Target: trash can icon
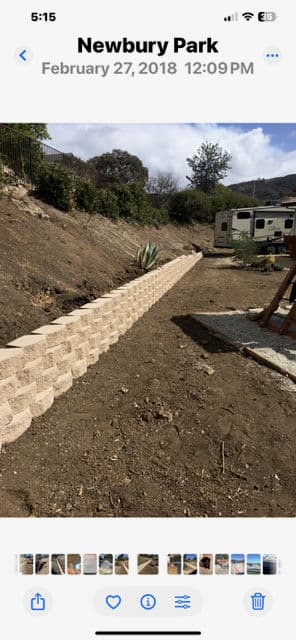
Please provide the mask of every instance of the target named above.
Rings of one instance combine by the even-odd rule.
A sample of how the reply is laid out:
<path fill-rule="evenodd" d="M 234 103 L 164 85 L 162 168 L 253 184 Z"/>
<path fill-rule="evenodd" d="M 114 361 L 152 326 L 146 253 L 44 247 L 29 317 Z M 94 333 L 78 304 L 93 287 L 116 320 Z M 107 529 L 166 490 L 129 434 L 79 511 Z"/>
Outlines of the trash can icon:
<path fill-rule="evenodd" d="M 265 601 L 266 596 L 259 592 L 257 592 L 250 596 L 251 597 L 252 605 L 252 610 L 257 611 L 264 611 Z"/>

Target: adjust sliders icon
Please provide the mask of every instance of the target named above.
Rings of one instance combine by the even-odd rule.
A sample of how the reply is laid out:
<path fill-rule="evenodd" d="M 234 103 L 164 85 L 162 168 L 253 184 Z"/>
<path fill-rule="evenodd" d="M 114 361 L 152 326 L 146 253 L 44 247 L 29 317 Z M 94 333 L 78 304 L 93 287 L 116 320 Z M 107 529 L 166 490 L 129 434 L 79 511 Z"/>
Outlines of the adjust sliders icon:
<path fill-rule="evenodd" d="M 177 609 L 182 609 L 186 610 L 191 608 L 191 596 L 187 594 L 183 595 L 178 595 L 174 596 L 174 608 Z"/>

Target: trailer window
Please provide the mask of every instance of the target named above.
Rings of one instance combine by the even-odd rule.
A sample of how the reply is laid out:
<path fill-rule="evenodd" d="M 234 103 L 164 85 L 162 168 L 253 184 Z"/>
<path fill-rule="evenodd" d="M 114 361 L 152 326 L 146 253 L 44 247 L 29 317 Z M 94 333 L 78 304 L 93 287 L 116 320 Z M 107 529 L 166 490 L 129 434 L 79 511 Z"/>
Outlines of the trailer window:
<path fill-rule="evenodd" d="M 237 219 L 249 219 L 250 217 L 250 212 L 248 211 L 240 211 L 238 212 L 237 213 Z"/>
<path fill-rule="evenodd" d="M 221 231 L 227 231 L 227 222 L 222 222 L 221 227 Z"/>
<path fill-rule="evenodd" d="M 291 229 L 293 226 L 293 219 L 291 218 L 285 220 L 285 224 L 284 225 L 285 229 Z"/>
<path fill-rule="evenodd" d="M 263 229 L 265 226 L 265 220 L 263 219 L 257 219 L 256 222 L 256 229 Z"/>

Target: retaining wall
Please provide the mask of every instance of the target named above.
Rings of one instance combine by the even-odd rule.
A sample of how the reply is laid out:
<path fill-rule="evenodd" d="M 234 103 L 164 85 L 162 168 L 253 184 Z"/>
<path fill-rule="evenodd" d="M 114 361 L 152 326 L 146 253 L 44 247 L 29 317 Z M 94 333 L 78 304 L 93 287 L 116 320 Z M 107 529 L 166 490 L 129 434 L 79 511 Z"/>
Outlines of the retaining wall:
<path fill-rule="evenodd" d="M 64 393 L 72 386 L 73 380 L 83 375 L 89 366 L 97 362 L 101 353 L 105 352 L 156 302 L 187 272 L 201 259 L 203 253 L 196 253 L 177 258 L 161 267 L 138 278 L 123 286 L 36 330 L 11 342 L 4 348 L 0 349 L 0 446 L 15 440 L 30 426 L 32 418 L 39 416 L 46 412 L 57 397 Z"/>

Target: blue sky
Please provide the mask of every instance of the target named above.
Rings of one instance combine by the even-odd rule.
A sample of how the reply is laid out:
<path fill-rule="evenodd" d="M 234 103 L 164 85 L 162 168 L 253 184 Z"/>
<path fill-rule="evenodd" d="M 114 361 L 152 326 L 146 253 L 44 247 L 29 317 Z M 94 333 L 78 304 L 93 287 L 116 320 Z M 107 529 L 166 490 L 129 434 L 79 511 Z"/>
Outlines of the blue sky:
<path fill-rule="evenodd" d="M 186 159 L 191 158 L 202 143 L 206 141 L 217 143 L 231 154 L 231 167 L 224 183 L 228 184 L 261 178 L 269 178 L 296 173 L 296 124 L 192 124 L 194 123 L 178 124 L 50 124 L 48 128 L 52 138 L 51 145 L 64 152 L 71 152 L 85 160 L 116 148 L 125 150 L 140 157 L 143 163 L 148 168 L 150 176 L 162 171 L 171 171 L 178 177 L 180 186 L 188 184 L 186 177 L 190 172 Z"/>
<path fill-rule="evenodd" d="M 261 562 L 261 558 L 260 554 L 248 554 L 247 557 L 247 562 L 252 564 L 259 563 Z"/>
<path fill-rule="evenodd" d="M 257 128 L 261 127 L 265 135 L 269 136 L 273 145 L 287 151 L 296 150 L 296 123 L 291 123 L 283 124 L 279 123 L 271 124 L 254 123 L 250 124 L 221 124 L 220 126 L 227 128 L 238 129 L 247 132 Z"/>

